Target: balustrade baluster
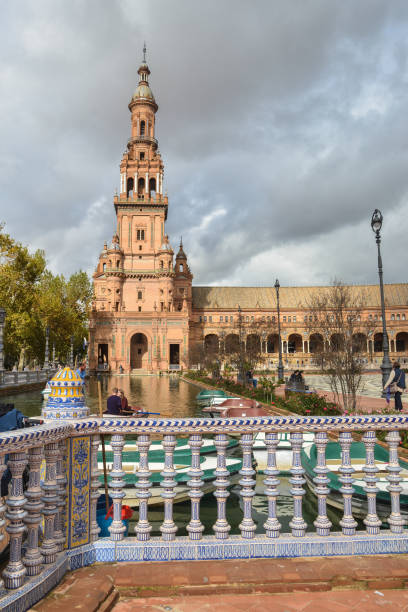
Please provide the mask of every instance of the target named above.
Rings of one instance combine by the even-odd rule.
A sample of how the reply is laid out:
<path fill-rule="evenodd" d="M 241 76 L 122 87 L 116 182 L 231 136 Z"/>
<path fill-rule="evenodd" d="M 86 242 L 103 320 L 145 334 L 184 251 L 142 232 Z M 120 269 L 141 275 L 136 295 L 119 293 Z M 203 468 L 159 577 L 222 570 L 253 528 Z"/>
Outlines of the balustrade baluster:
<path fill-rule="evenodd" d="M 45 480 L 42 484 L 43 495 L 42 500 L 44 504 L 44 508 L 43 512 L 44 518 L 44 535 L 41 549 L 44 559 L 45 564 L 53 563 L 56 559 L 57 547 L 54 536 L 55 524 L 55 517 L 58 511 L 57 509 L 58 495 L 57 496 L 58 487 L 56 477 L 56 465 L 59 452 L 57 442 L 46 444 L 45 449 L 46 469 Z"/>
<path fill-rule="evenodd" d="M 100 435 L 93 435 L 91 442 L 91 502 L 90 513 L 91 527 L 90 529 L 91 541 L 97 541 L 100 531 L 97 521 L 97 503 L 99 496 L 99 490 L 100 486 L 99 477 L 100 472 L 98 466 L 98 452 L 100 441 Z"/>
<path fill-rule="evenodd" d="M 40 478 L 40 470 L 42 461 L 44 456 L 42 447 L 36 447 L 29 450 L 28 458 L 29 462 L 29 480 L 27 489 L 25 494 L 27 501 L 24 508 L 27 513 L 23 521 L 27 527 L 27 531 L 26 550 L 23 562 L 27 569 L 27 575 L 30 576 L 38 575 L 41 570 L 41 566 L 43 562 L 43 558 L 38 545 L 39 528 L 42 520 L 42 512 L 44 505 L 41 499 L 42 494 Z"/>
<path fill-rule="evenodd" d="M 292 535 L 296 537 L 303 537 L 306 531 L 307 525 L 302 516 L 302 498 L 305 493 L 305 491 L 302 486 L 307 481 L 303 478 L 304 470 L 301 464 L 301 451 L 303 439 L 303 434 L 294 432 L 290 434 L 290 438 L 292 449 L 292 456 L 293 454 L 291 473 L 293 477 L 288 480 L 292 485 L 291 493 L 294 501 L 294 512 L 292 520 L 288 523 L 292 531 Z"/>
<path fill-rule="evenodd" d="M 123 490 L 125 483 L 124 476 L 126 475 L 122 469 L 122 454 L 125 443 L 124 435 L 116 434 L 111 436 L 111 444 L 113 452 L 113 466 L 110 473 L 109 492 L 113 500 L 113 520 L 109 528 L 110 536 L 111 540 L 118 541 L 123 539 L 126 527 L 122 520 L 122 500 L 125 495 Z"/>
<path fill-rule="evenodd" d="M 11 482 L 9 488 L 9 493 L 6 503 L 7 509 L 5 515 L 9 522 L 6 529 L 10 536 L 10 545 L 9 561 L 7 566 L 3 573 L 4 584 L 7 589 L 16 589 L 22 585 L 27 571 L 21 559 L 22 545 L 22 538 L 25 527 L 23 521 L 26 515 L 24 508 L 26 501 L 23 490 L 23 482 L 22 477 L 27 461 L 27 456 L 25 452 L 10 453 L 8 464 L 11 474 Z"/>
<path fill-rule="evenodd" d="M 343 486 L 339 489 L 343 496 L 344 510 L 343 516 L 339 523 L 342 528 L 343 535 L 354 535 L 357 524 L 352 515 L 352 495 L 354 491 L 353 486 L 352 488 L 353 479 L 352 475 L 355 471 L 351 464 L 350 451 L 352 440 L 352 434 L 349 432 L 340 432 L 339 437 L 339 441 L 341 448 L 341 464 L 339 471 L 341 475 L 339 479 Z"/>
<path fill-rule="evenodd" d="M 377 474 L 378 470 L 375 462 L 374 451 L 376 440 L 376 435 L 375 431 L 368 431 L 363 434 L 362 440 L 365 446 L 366 456 L 366 460 L 362 470 L 365 472 L 365 490 L 367 497 L 368 512 L 364 522 L 366 526 L 367 533 L 373 535 L 378 534 L 380 530 L 381 522 L 376 512 L 376 496 L 379 490 L 376 485 L 377 481 Z"/>
<path fill-rule="evenodd" d="M 138 540 L 143 541 L 149 540 L 152 527 L 148 521 L 148 501 L 151 496 L 150 488 L 151 484 L 150 478 L 151 474 L 149 470 L 148 455 L 150 444 L 150 435 L 139 435 L 137 443 L 140 458 L 139 459 L 138 480 L 136 485 L 139 502 L 139 519 L 134 529 Z"/>
<path fill-rule="evenodd" d="M 229 536 L 230 526 L 226 519 L 226 501 L 229 495 L 227 488 L 229 484 L 229 472 L 226 467 L 226 450 L 228 446 L 228 436 L 225 434 L 217 434 L 215 437 L 215 445 L 217 452 L 217 466 L 215 471 L 216 479 L 214 482 L 216 488 L 214 495 L 217 501 L 217 520 L 213 527 L 217 539 L 227 539 Z"/>
<path fill-rule="evenodd" d="M 201 539 L 204 527 L 200 520 L 200 500 L 203 495 L 201 488 L 204 484 L 202 478 L 204 473 L 201 469 L 200 464 L 200 449 L 203 443 L 201 435 L 197 434 L 192 434 L 189 439 L 189 445 L 191 449 L 191 468 L 188 473 L 191 480 L 188 481 L 189 491 L 189 496 L 191 500 L 191 519 L 186 528 L 189 533 L 190 540 L 197 540 Z"/>
<path fill-rule="evenodd" d="M 387 487 L 391 497 L 391 513 L 387 520 L 390 526 L 391 533 L 402 533 L 403 531 L 404 520 L 401 515 L 400 510 L 400 493 L 403 489 L 400 485 L 400 478 L 399 473 L 401 469 L 398 458 L 398 451 L 397 451 L 400 440 L 400 436 L 398 431 L 390 431 L 386 437 L 389 447 L 389 462 L 386 468 L 388 472 L 387 479 L 390 484 Z"/>
<path fill-rule="evenodd" d="M 240 494 L 243 500 L 243 519 L 239 526 L 242 538 L 253 538 L 256 529 L 256 525 L 252 518 L 252 499 L 255 494 L 254 488 L 256 484 L 256 481 L 253 477 L 256 473 L 252 466 L 252 460 L 253 434 L 242 434 L 241 436 L 240 443 L 243 455 L 243 463 L 242 468 L 239 472 L 242 478 L 239 482 L 242 488 L 241 489 Z"/>
<path fill-rule="evenodd" d="M 169 541 L 174 539 L 177 531 L 177 527 L 173 520 L 173 500 L 176 494 L 174 490 L 177 484 L 174 478 L 176 472 L 173 463 L 173 455 L 176 444 L 176 439 L 174 435 L 165 435 L 163 439 L 163 446 L 165 453 L 165 460 L 164 469 L 161 473 L 163 479 L 160 484 L 163 489 L 162 492 L 162 496 L 164 499 L 164 521 L 160 528 L 162 534 L 163 540 Z"/>
<path fill-rule="evenodd" d="M 281 525 L 276 516 L 277 498 L 279 494 L 278 490 L 278 486 L 280 482 L 277 477 L 279 474 L 276 463 L 276 451 L 279 441 L 279 435 L 276 433 L 269 433 L 265 435 L 265 444 L 267 448 L 267 468 L 263 471 L 266 476 L 264 480 L 265 490 L 265 494 L 268 499 L 268 518 L 263 525 L 266 531 L 266 536 L 272 538 L 280 537 L 279 536 Z"/>
<path fill-rule="evenodd" d="M 56 466 L 57 498 L 58 497 L 56 504 L 57 508 L 57 513 L 55 517 L 54 536 L 57 548 L 57 552 L 61 552 L 64 548 L 66 539 L 65 528 L 65 514 L 66 492 L 67 479 L 66 476 L 66 440 L 61 440 L 58 444 L 58 452 Z"/>
<path fill-rule="evenodd" d="M 0 493 L 0 544 L 4 540 L 5 536 L 4 529 L 5 531 L 5 525 L 4 514 L 6 510 L 6 506 L 4 502 L 3 498 Z M 5 455 L 0 456 L 0 482 L 7 467 L 5 463 Z M 0 590 L 4 585 L 3 581 L 0 577 Z"/>
<path fill-rule="evenodd" d="M 327 486 L 330 481 L 327 475 L 329 471 L 326 464 L 326 448 L 328 441 L 328 437 L 326 432 L 316 432 L 314 440 L 317 450 L 317 457 L 316 466 L 314 469 L 316 476 L 312 479 L 315 485 L 315 492 L 317 496 L 318 504 L 318 515 L 314 523 L 317 535 L 324 536 L 328 536 L 332 525 L 331 521 L 327 518 L 327 497 L 331 490 Z"/>

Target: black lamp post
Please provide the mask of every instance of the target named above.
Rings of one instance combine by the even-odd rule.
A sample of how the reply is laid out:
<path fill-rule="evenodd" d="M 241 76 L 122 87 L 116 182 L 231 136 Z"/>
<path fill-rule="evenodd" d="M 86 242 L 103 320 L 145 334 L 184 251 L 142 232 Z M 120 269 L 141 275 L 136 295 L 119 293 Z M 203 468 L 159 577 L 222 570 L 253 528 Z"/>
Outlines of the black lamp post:
<path fill-rule="evenodd" d="M 374 210 L 371 221 L 371 225 L 372 229 L 375 234 L 378 253 L 378 269 L 380 285 L 381 305 L 383 329 L 383 358 L 381 366 L 382 376 L 382 385 L 383 389 L 392 369 L 392 365 L 389 356 L 389 345 L 388 336 L 386 328 L 385 303 L 384 299 L 383 276 L 383 271 L 380 247 L 381 239 L 380 232 L 382 225 L 383 218 L 381 212 L 377 209 Z M 385 398 L 385 390 L 381 393 Z"/>
<path fill-rule="evenodd" d="M 280 284 L 277 278 L 274 286 L 276 291 L 277 305 L 278 329 L 278 349 L 279 353 L 278 372 L 278 380 L 283 380 L 284 374 L 284 370 L 282 358 L 281 330 L 280 325 L 280 313 L 279 294 Z"/>
<path fill-rule="evenodd" d="M 43 369 L 48 371 L 49 365 L 49 327 L 47 324 L 45 331 L 45 351 L 44 364 Z"/>
<path fill-rule="evenodd" d="M 74 336 L 72 335 L 70 339 L 70 355 L 69 364 L 72 369 L 74 366 Z"/>
<path fill-rule="evenodd" d="M 239 342 L 239 376 L 241 384 L 244 384 L 245 378 L 244 379 L 243 356 L 243 349 L 242 326 L 242 313 L 240 305 L 238 305 L 238 320 Z"/>

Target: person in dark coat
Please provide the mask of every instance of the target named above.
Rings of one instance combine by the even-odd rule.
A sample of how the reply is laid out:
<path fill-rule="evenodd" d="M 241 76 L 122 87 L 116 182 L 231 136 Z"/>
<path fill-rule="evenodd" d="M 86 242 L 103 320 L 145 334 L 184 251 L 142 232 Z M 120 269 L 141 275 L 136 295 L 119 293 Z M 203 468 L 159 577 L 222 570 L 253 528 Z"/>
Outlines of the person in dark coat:
<path fill-rule="evenodd" d="M 401 396 L 406 388 L 405 376 L 405 372 L 400 368 L 400 363 L 396 361 L 393 364 L 393 368 L 387 381 L 384 387 L 385 391 L 392 383 L 396 384 L 397 389 L 394 394 L 395 406 L 395 411 L 402 411 L 403 406 L 402 405 Z"/>
<path fill-rule="evenodd" d="M 107 400 L 107 409 L 104 414 L 120 415 L 122 411 L 122 404 L 118 388 L 112 388 L 112 395 L 109 396 Z"/>

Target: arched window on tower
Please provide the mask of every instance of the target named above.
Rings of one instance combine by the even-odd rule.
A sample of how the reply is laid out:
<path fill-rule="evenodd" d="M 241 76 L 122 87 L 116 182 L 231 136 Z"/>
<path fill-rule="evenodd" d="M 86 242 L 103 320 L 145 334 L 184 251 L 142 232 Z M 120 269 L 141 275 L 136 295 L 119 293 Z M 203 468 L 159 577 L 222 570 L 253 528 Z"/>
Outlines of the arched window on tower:
<path fill-rule="evenodd" d="M 146 125 L 144 120 L 143 119 L 140 123 L 140 135 L 143 136 L 145 135 Z"/>
<path fill-rule="evenodd" d="M 138 181 L 138 197 L 142 199 L 144 198 L 145 184 L 145 179 L 143 178 L 139 178 Z"/>
<path fill-rule="evenodd" d="M 132 197 L 133 197 L 134 183 L 134 179 L 132 178 L 128 178 L 127 181 L 127 198 Z"/>
<path fill-rule="evenodd" d="M 179 271 L 182 272 L 183 272 L 184 267 L 183 264 L 179 264 Z"/>
<path fill-rule="evenodd" d="M 150 178 L 149 183 L 149 197 L 151 198 L 155 198 L 156 196 L 156 179 L 154 178 Z"/>

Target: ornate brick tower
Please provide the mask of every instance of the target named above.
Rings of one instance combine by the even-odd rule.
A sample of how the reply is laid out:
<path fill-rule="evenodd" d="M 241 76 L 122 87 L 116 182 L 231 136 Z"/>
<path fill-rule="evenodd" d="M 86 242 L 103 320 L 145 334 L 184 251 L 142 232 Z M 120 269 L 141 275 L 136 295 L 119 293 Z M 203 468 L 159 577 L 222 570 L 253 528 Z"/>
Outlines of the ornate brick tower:
<path fill-rule="evenodd" d="M 144 59 L 138 71 L 140 81 L 128 107 L 131 113 L 131 135 L 120 165 L 120 194 L 114 196 L 114 205 L 117 217 L 116 231 L 109 246 L 105 244 L 93 277 L 95 293 L 90 324 L 89 360 L 91 369 L 103 369 L 131 371 L 152 371 L 174 369 L 187 366 L 189 335 L 189 318 L 192 300 L 192 276 L 181 243 L 174 269 L 173 260 L 174 254 L 165 231 L 168 207 L 168 196 L 163 194 L 164 166 L 155 136 L 155 120 L 158 107 L 148 82 L 150 71 L 147 65 L 144 50 Z"/>

